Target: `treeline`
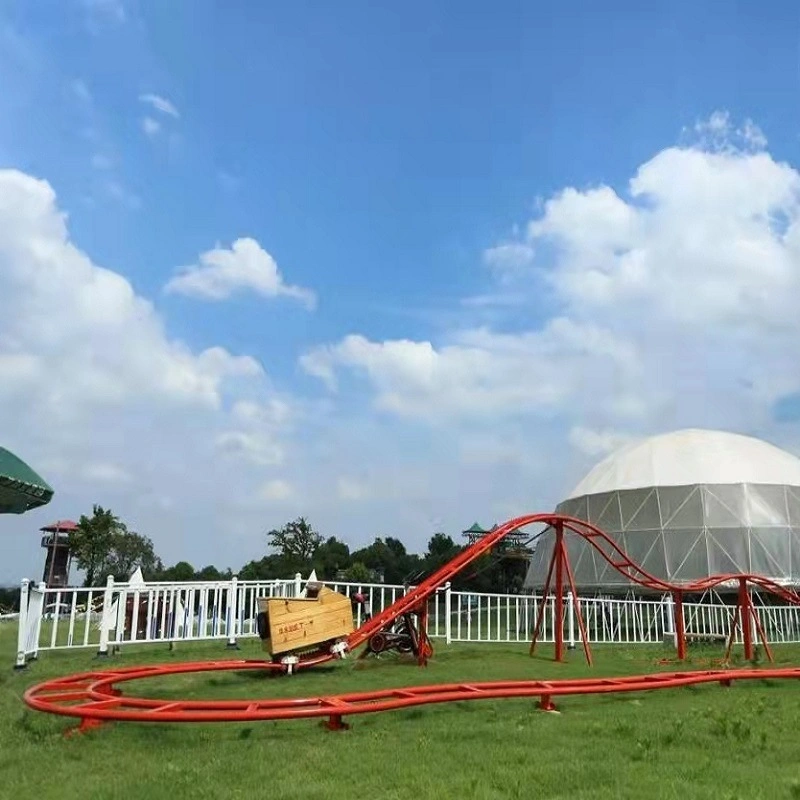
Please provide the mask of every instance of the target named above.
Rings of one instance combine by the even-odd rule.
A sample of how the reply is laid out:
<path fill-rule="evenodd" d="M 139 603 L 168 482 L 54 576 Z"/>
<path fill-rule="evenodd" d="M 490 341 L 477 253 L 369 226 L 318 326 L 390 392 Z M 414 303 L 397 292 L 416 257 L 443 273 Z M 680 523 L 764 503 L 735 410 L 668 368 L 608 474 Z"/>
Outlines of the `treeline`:
<path fill-rule="evenodd" d="M 441 532 L 433 533 L 423 554 L 409 553 L 401 540 L 390 536 L 376 538 L 370 545 L 351 551 L 348 544 L 334 537 L 324 538 L 305 518 L 301 517 L 265 534 L 267 554 L 242 566 L 236 573 L 241 580 L 289 579 L 299 572 L 305 577 L 314 569 L 319 579 L 369 583 L 415 583 L 457 555 L 466 545 Z M 141 568 L 145 580 L 176 581 L 200 581 L 229 580 L 235 573 L 229 568 L 221 569 L 210 565 L 197 569 L 186 560 L 167 567 L 156 554 L 152 541 L 146 536 L 132 531 L 108 509 L 95 505 L 91 516 L 82 515 L 75 531 L 70 534 L 70 547 L 75 564 L 85 573 L 85 586 L 100 586 L 110 574 L 118 581 L 126 581 L 136 568 Z M 528 562 L 501 544 L 493 552 L 473 563 L 453 581 L 453 587 L 475 591 L 516 592 L 521 589 Z"/>
<path fill-rule="evenodd" d="M 316 531 L 305 518 L 301 517 L 267 533 L 267 545 L 273 552 L 260 559 L 248 562 L 236 573 L 241 580 L 289 579 L 299 572 L 305 577 L 314 569 L 319 579 L 364 583 L 404 584 L 417 582 L 456 556 L 466 546 L 455 542 L 451 536 L 440 532 L 432 535 L 423 554 L 409 553 L 401 540 L 390 536 L 376 538 L 370 545 L 351 551 L 348 544 L 334 537 L 325 538 Z M 516 552 L 511 552 L 501 543 L 493 552 L 477 560 L 453 580 L 454 588 L 478 591 L 515 593 L 521 590 L 528 562 Z M 181 574 L 188 574 L 189 565 L 182 562 L 164 573 L 170 573 L 170 580 L 187 580 L 171 572 L 181 567 Z M 195 575 L 198 580 L 215 568 L 207 567 Z"/>

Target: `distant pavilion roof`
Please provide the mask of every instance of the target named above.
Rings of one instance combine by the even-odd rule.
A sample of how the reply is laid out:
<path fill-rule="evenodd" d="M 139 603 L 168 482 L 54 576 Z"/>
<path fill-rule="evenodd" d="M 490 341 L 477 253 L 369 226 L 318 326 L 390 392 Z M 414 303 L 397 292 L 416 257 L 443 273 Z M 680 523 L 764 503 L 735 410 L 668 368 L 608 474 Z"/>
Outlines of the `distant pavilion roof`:
<path fill-rule="evenodd" d="M 77 523 L 71 520 L 59 520 L 41 528 L 40 531 L 45 532 L 70 532 L 76 530 L 78 527 Z"/>
<path fill-rule="evenodd" d="M 466 535 L 471 534 L 477 534 L 481 535 L 489 532 L 488 530 L 483 528 L 476 521 L 468 528 L 461 532 Z"/>

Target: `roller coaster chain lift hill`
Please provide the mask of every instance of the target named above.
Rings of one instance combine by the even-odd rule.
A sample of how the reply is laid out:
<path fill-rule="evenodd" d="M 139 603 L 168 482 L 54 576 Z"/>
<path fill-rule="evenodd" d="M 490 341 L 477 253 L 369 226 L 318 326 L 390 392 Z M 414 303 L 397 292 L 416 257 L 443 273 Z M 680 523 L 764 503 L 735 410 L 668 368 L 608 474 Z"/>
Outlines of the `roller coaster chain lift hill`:
<path fill-rule="evenodd" d="M 763 576 L 750 574 L 716 575 L 678 585 L 653 576 L 629 558 L 608 535 L 584 520 L 548 512 L 519 516 L 494 528 L 393 603 L 344 637 L 307 651 L 298 651 L 273 660 L 230 660 L 110 669 L 77 674 L 44 682 L 25 691 L 24 702 L 38 711 L 80 718 L 79 732 L 109 721 L 170 722 L 248 721 L 328 717 L 327 728 L 344 729 L 343 715 L 390 710 L 423 704 L 491 698 L 538 697 L 541 709 L 553 709 L 552 697 L 560 695 L 639 691 L 715 681 L 728 686 L 731 681 L 752 678 L 800 678 L 800 668 L 723 670 L 557 681 L 510 681 L 408 687 L 325 697 L 275 700 L 177 701 L 125 696 L 117 685 L 128 681 L 186 673 L 254 669 L 288 673 L 322 664 L 366 645 L 362 657 L 392 649 L 413 653 L 422 667 L 434 653 L 427 630 L 427 602 L 438 589 L 513 532 L 531 525 L 542 525 L 555 536 L 542 597 L 554 596 L 554 654 L 556 662 L 564 659 L 563 619 L 566 589 L 572 593 L 586 660 L 591 666 L 592 657 L 565 542 L 565 532 L 582 537 L 611 566 L 637 586 L 672 595 L 677 659 L 686 659 L 686 636 L 683 611 L 684 594 L 703 592 L 722 585 L 738 586 L 737 605 L 732 620 L 726 655 L 727 661 L 737 632 L 741 628 L 745 659 L 754 659 L 754 634 L 758 634 L 770 663 L 774 657 L 752 605 L 751 587 L 777 596 L 789 604 L 800 605 L 800 595 Z M 545 602 L 540 603 L 530 646 L 531 656 L 542 633 Z"/>

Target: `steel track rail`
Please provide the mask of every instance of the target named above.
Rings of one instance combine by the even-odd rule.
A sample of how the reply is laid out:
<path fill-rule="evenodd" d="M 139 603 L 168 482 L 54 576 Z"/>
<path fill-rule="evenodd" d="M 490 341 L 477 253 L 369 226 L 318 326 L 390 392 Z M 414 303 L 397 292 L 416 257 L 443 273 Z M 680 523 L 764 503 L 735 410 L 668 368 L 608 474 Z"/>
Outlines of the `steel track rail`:
<path fill-rule="evenodd" d="M 25 704 L 36 710 L 80 719 L 82 729 L 109 721 L 160 723 L 244 722 L 327 718 L 329 728 L 343 728 L 343 716 L 399 710 L 423 705 L 493 699 L 538 698 L 540 708 L 552 710 L 554 696 L 592 695 L 672 689 L 706 683 L 717 683 L 728 686 L 735 680 L 800 679 L 800 667 L 759 669 L 730 669 L 655 673 L 642 675 L 554 680 L 508 680 L 488 682 L 466 682 L 392 688 L 315 697 L 267 699 L 199 700 L 173 700 L 123 695 L 118 686 L 122 683 L 189 673 L 264 669 L 264 663 L 249 661 L 213 661 L 95 671 L 44 682 L 27 690 L 24 695 Z"/>

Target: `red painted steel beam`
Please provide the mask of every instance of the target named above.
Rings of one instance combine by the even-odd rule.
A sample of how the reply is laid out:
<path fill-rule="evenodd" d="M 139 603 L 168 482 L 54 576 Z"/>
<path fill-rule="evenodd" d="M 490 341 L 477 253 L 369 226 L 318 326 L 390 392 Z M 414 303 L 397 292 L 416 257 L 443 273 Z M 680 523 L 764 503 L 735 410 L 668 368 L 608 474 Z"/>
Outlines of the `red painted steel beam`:
<path fill-rule="evenodd" d="M 84 701 L 76 704 L 74 698 L 66 703 L 63 696 L 65 679 L 43 683 L 26 690 L 24 700 L 31 708 L 87 721 L 182 722 L 240 722 L 328 717 L 332 728 L 343 727 L 341 718 L 346 715 L 389 711 L 423 705 L 481 699 L 538 698 L 542 707 L 552 707 L 552 697 L 563 696 L 647 691 L 716 682 L 727 686 L 734 680 L 765 679 L 800 679 L 800 668 L 691 671 L 630 676 L 546 681 L 528 680 L 440 684 L 392 688 L 319 697 L 269 699 L 215 700 L 174 700 L 122 696 L 117 687 L 122 682 L 187 673 L 260 668 L 253 662 L 203 662 L 94 673 L 84 692 Z M 69 682 L 86 684 L 86 674 L 74 676 Z"/>
<path fill-rule="evenodd" d="M 348 649 L 353 650 L 403 614 L 417 611 L 435 592 L 465 568 L 490 550 L 509 534 L 533 524 L 543 524 L 558 531 L 570 531 L 587 541 L 610 566 L 636 584 L 645 588 L 666 593 L 682 592 L 702 592 L 725 583 L 736 585 L 742 580 L 779 597 L 792 604 L 800 605 L 800 594 L 788 589 L 761 575 L 747 574 L 722 574 L 680 584 L 673 584 L 651 574 L 633 560 L 605 532 L 584 520 L 568 516 L 549 513 L 538 513 L 520 516 L 500 525 L 468 547 L 397 601 L 369 620 L 347 638 Z M 556 588 L 561 583 L 556 577 Z"/>

